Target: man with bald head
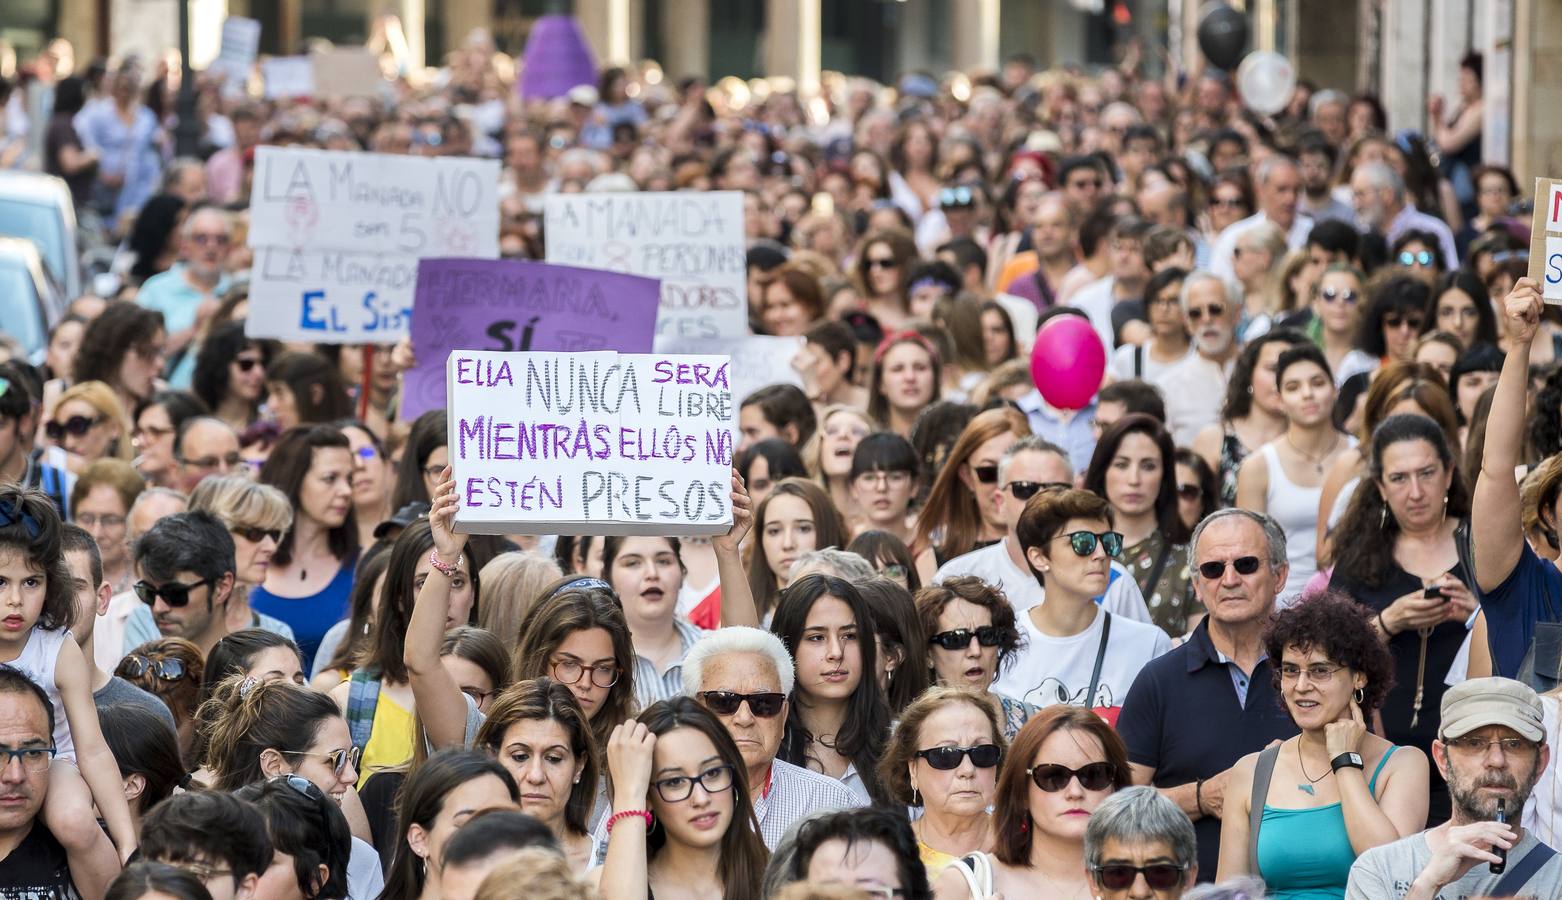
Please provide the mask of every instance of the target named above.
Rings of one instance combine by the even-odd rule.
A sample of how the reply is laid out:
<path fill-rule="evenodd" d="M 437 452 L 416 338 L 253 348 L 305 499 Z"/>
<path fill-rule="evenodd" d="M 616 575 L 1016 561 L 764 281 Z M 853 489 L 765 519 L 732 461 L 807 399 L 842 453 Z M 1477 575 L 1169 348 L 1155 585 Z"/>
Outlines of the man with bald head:
<path fill-rule="evenodd" d="M 196 416 L 182 422 L 176 434 L 174 448 L 175 466 L 175 488 L 187 494 L 193 492 L 196 486 L 207 477 L 234 474 L 242 462 L 238 435 L 230 425 L 219 419 L 207 416 Z"/>
<path fill-rule="evenodd" d="M 229 214 L 213 205 L 194 208 L 184 221 L 179 231 L 179 261 L 167 271 L 148 278 L 136 298 L 139 304 L 163 313 L 167 335 L 167 351 L 172 358 L 184 350 L 204 323 L 218 308 L 222 295 L 229 289 L 226 265 L 234 229 Z M 170 382 L 175 387 L 187 387 L 193 368 L 193 353 L 188 353 L 176 367 Z"/>

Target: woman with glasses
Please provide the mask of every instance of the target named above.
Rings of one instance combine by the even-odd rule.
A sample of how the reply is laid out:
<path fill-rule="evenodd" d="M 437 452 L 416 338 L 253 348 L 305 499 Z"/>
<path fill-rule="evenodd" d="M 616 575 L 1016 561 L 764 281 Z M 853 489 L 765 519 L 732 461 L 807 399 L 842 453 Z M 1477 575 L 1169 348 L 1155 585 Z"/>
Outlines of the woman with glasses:
<path fill-rule="evenodd" d="M 1170 436 L 1158 420 L 1145 414 L 1125 415 L 1105 431 L 1098 442 L 1085 478 L 1084 487 L 1111 503 L 1114 527 L 1122 532 L 1124 545 L 1119 561 L 1129 569 L 1145 599 L 1153 623 L 1175 638 L 1186 634 L 1204 609 L 1194 595 L 1187 543 L 1191 533 L 1182 521 L 1177 492 L 1175 449 Z"/>
<path fill-rule="evenodd" d="M 133 571 L 127 528 L 129 510 L 146 485 L 132 465 L 119 459 L 102 459 L 90 464 L 80 473 L 72 489 L 69 507 L 73 521 L 89 533 L 98 547 L 102 562 L 103 584 L 109 585 L 114 595 L 129 590 Z"/>
<path fill-rule="evenodd" d="M 868 235 L 863 241 L 853 274 L 857 292 L 863 299 L 867 311 L 887 332 L 903 328 L 909 320 L 909 273 L 918 256 L 916 246 L 909 235 L 899 230 L 882 230 Z"/>
<path fill-rule="evenodd" d="M 1265 652 L 1276 661 L 1276 687 L 1301 734 L 1239 760 L 1229 772 L 1221 824 L 1218 880 L 1244 875 L 1261 875 L 1271 896 L 1285 898 L 1343 898 L 1352 865 L 1359 854 L 1422 830 L 1427 823 L 1428 765 L 1427 756 L 1415 747 L 1402 747 L 1368 731 L 1367 725 L 1393 681 L 1393 659 L 1371 625 L 1371 613 L 1348 596 L 1333 593 L 1312 596 L 1278 613 L 1264 635 Z"/>
<path fill-rule="evenodd" d="M 292 629 L 280 620 L 252 609 L 249 603 L 249 593 L 264 584 L 271 561 L 282 538 L 292 526 L 293 512 L 284 494 L 276 488 L 238 476 L 220 476 L 203 479 L 190 494 L 189 509 L 210 511 L 224 524 L 233 540 L 235 549 L 235 586 L 227 605 L 227 624 L 230 629 L 263 628 L 291 637 Z"/>
<path fill-rule="evenodd" d="M 510 772 L 490 755 L 474 751 L 452 749 L 434 753 L 410 775 L 396 799 L 395 838 L 380 845 L 382 854 L 388 850 L 394 856 L 386 870 L 385 890 L 379 895 L 382 900 L 437 900 L 445 844 L 460 827 L 483 810 L 519 810 L 520 790 Z"/>
<path fill-rule="evenodd" d="M 850 476 L 852 498 L 861 515 L 863 530 L 883 530 L 909 543 L 914 537 L 909 511 L 918 475 L 918 458 L 915 450 L 907 439 L 891 432 L 879 432 L 864 438 L 857 446 L 853 454 Z"/>
<path fill-rule="evenodd" d="M 230 676 L 215 688 L 200 710 L 201 718 L 209 724 L 205 762 L 213 777 L 211 788 L 231 792 L 264 779 L 290 775 L 302 776 L 340 808 L 351 794 L 351 805 L 358 805 L 353 786 L 357 779 L 358 749 L 352 743 L 346 721 L 328 696 L 288 681 L 262 681 L 244 676 Z M 348 892 L 353 898 L 377 896 L 384 883 L 376 850 L 363 837 L 353 836 L 348 873 Z"/>
<path fill-rule="evenodd" d="M 375 532 L 380 524 L 391 517 L 390 495 L 393 486 L 394 470 L 387 459 L 383 443 L 364 423 L 349 419 L 336 423 L 349 442 L 353 458 L 352 492 L 354 515 L 359 532 L 359 545 L 366 547 L 373 545 L 376 539 Z"/>
<path fill-rule="evenodd" d="M 1448 269 L 1437 236 L 1428 231 L 1410 230 L 1400 235 L 1391 246 L 1390 262 L 1399 273 L 1422 282 L 1430 289 L 1435 289 L 1438 281 Z"/>
<path fill-rule="evenodd" d="M 1194 353 L 1181 303 L 1181 290 L 1188 270 L 1173 267 L 1160 270 L 1151 276 L 1144 290 L 1146 316 L 1149 322 L 1151 334 L 1149 341 L 1142 345 L 1124 344 L 1112 353 L 1108 373 L 1110 379 L 1114 381 L 1137 379 L 1155 384 L 1161 374 Z"/>
<path fill-rule="evenodd" d="M 1393 655 L 1394 683 L 1382 701 L 1382 734 L 1397 743 L 1414 746 L 1428 754 L 1437 735 L 1439 709 L 1448 672 L 1466 639 L 1466 625 L 1478 607 L 1456 545 L 1455 529 L 1470 513 L 1470 498 L 1442 428 L 1423 415 L 1398 414 L 1387 417 L 1372 435 L 1366 472 L 1332 538 L 1335 564 L 1329 588 L 1352 597 L 1374 614 L 1370 622 Z M 1450 811 L 1448 790 L 1441 777 L 1432 775 L 1431 820 L 1435 825 L 1447 819 Z"/>
<path fill-rule="evenodd" d="M 1110 561 L 1122 552 L 1123 536 L 1112 527 L 1113 511 L 1107 500 L 1092 492 L 1072 489 L 1043 490 L 1026 503 L 1015 530 L 1030 570 L 1045 590 L 1045 602 L 1017 616 L 1024 647 L 993 684 L 993 690 L 1040 707 L 1067 704 L 1093 709 L 1113 723 L 1134 679 L 1145 664 L 1170 649 L 1170 639 L 1159 627 L 1110 613 L 1093 599 L 1104 594 L 1112 580 Z"/>
<path fill-rule="evenodd" d="M 1009 897 L 1091 897 L 1093 881 L 1085 869 L 1085 837 L 1090 815 L 1114 792 L 1132 784 L 1126 748 L 1114 729 L 1090 709 L 1058 704 L 1033 716 L 1011 742 L 997 778 L 992 851 L 951 865 L 938 877 L 934 886 L 937 896 L 969 896 L 969 884 L 987 882 L 988 894 Z"/>
<path fill-rule="evenodd" d="M 277 351 L 275 342 L 246 337 L 244 320 L 236 320 L 214 327 L 203 339 L 195 359 L 191 388 L 213 415 L 229 425 L 240 434 L 260 417 L 260 405 L 265 398 L 267 368 Z"/>
<path fill-rule="evenodd" d="M 915 330 L 888 333 L 876 349 L 869 375 L 868 415 L 873 420 L 884 423 L 887 430 L 909 439 L 923 410 L 939 400 L 943 375 L 941 359 L 934 345 Z"/>
<path fill-rule="evenodd" d="M 925 548 L 918 556 L 919 574 L 926 579 L 943 564 L 959 556 L 1001 540 L 1007 529 L 1000 509 L 998 485 L 998 462 L 1016 441 L 1030 434 L 1030 425 L 1024 414 L 1008 406 L 979 413 L 966 424 L 939 468 L 928 497 L 917 516 L 917 527 L 909 546 Z"/>
<path fill-rule="evenodd" d="M 1127 786 L 1104 800 L 1090 816 L 1084 836 L 1085 869 L 1099 900 L 1127 900 L 1153 897 L 1157 900 L 1177 900 L 1193 887 L 1198 875 L 1195 831 L 1189 819 L 1174 802 L 1149 785 Z"/>
<path fill-rule="evenodd" d="M 1253 451 L 1279 436 L 1286 427 L 1285 414 L 1273 376 L 1280 354 L 1290 347 L 1305 342 L 1303 333 L 1289 329 L 1278 329 L 1257 337 L 1243 348 L 1233 369 L 1221 412 L 1221 421 L 1203 428 L 1195 438 L 1193 448 L 1215 473 L 1219 483 L 1218 504 L 1222 508 L 1236 505 L 1237 476 L 1240 465 Z"/>
<path fill-rule="evenodd" d="M 104 382 L 89 381 L 75 384 L 60 395 L 52 417 L 44 426 L 44 432 L 49 442 L 69 453 L 67 465 L 77 471 L 90 463 L 103 458 L 116 458 L 129 461 L 133 458 L 129 419 L 114 391 Z"/>
<path fill-rule="evenodd" d="M 843 548 L 849 541 L 846 523 L 824 490 L 813 482 L 800 479 L 787 479 L 778 483 L 756 510 L 754 531 L 757 535 L 748 567 L 748 583 L 762 622 L 773 614 L 778 594 L 790 583 L 792 564 L 805 553 L 830 547 Z"/>
<path fill-rule="evenodd" d="M 603 900 L 641 900 L 657 895 L 687 897 L 729 900 L 758 900 L 768 854 L 749 798 L 747 771 L 740 752 L 719 719 L 692 698 L 676 697 L 655 703 L 630 722 L 615 729 L 606 752 L 613 799 L 605 862 L 596 875 Z"/>
<path fill-rule="evenodd" d="M 164 390 L 156 392 L 136 404 L 132 417 L 133 427 L 131 441 L 136 453 L 133 462 L 137 470 L 150 486 L 172 486 L 176 472 L 174 446 L 177 433 L 184 421 L 193 417 L 208 414 L 208 407 L 193 394 L 183 391 Z"/>
<path fill-rule="evenodd" d="M 1219 489 L 1214 472 L 1203 458 L 1189 448 L 1178 448 L 1175 457 L 1179 515 L 1190 533 L 1197 524 L 1219 507 Z"/>
<path fill-rule="evenodd" d="M 910 550 L 898 536 L 884 530 L 870 530 L 859 533 L 845 549 L 862 557 L 877 574 L 912 594 L 921 588 L 922 582 Z"/>
<path fill-rule="evenodd" d="M 811 477 L 828 492 L 828 497 L 840 514 L 849 518 L 856 518 L 857 512 L 852 497 L 850 476 L 851 462 L 858 443 L 877 429 L 873 421 L 861 408 L 842 405 L 833 405 L 825 408 L 818 417 L 819 427 L 814 438 L 804 447 L 803 455 Z M 756 498 L 756 503 L 762 503 L 764 498 Z"/>
<path fill-rule="evenodd" d="M 1231 225 L 1251 215 L 1253 207 L 1253 202 L 1250 183 L 1244 173 L 1226 173 L 1217 175 L 1210 188 L 1209 203 L 1206 213 L 1208 227 L 1204 229 L 1206 240 L 1213 242 L 1218 235 Z"/>
<path fill-rule="evenodd" d="M 1332 418 L 1336 387 L 1323 352 L 1312 344 L 1301 344 L 1282 353 L 1276 366 L 1276 384 L 1289 423 L 1281 436 L 1244 461 L 1239 471 L 1237 506 L 1272 516 L 1288 533 L 1289 574 L 1277 597 L 1282 605 L 1295 599 L 1317 572 L 1316 523 L 1325 475 L 1337 456 L 1352 447 L 1352 438 L 1336 429 Z"/>
<path fill-rule="evenodd" d="M 1425 280 L 1406 275 L 1394 275 L 1374 287 L 1359 322 L 1355 346 L 1368 356 L 1378 359 L 1380 366 L 1395 361 L 1410 361 L 1415 339 L 1421 332 L 1426 320 L 1425 311 L 1431 298 L 1431 285 Z"/>
<path fill-rule="evenodd" d="M 1020 648 L 1014 608 L 1002 592 L 974 576 L 957 576 L 918 591 L 914 602 L 928 642 L 927 662 L 935 683 L 970 690 L 984 696 L 999 708 L 1002 736 L 1011 742 L 1025 722 L 1037 711 L 1035 707 L 991 689 L 994 681 Z"/>
<path fill-rule="evenodd" d="M 134 648 L 120 661 L 113 674 L 150 693 L 162 700 L 172 714 L 180 739 L 181 750 L 186 759 L 193 759 L 192 748 L 196 745 L 195 714 L 202 686 L 203 662 L 199 648 L 193 642 L 180 638 L 163 638 L 144 643 Z"/>
<path fill-rule="evenodd" d="M 939 686 L 931 689 L 902 712 L 879 765 L 880 778 L 895 803 L 922 810 L 913 825 L 921 860 L 932 881 L 944 867 L 963 856 L 992 848 L 993 835 L 988 811 L 994 800 L 998 767 L 1006 745 L 995 706 L 977 694 L 960 688 Z"/>

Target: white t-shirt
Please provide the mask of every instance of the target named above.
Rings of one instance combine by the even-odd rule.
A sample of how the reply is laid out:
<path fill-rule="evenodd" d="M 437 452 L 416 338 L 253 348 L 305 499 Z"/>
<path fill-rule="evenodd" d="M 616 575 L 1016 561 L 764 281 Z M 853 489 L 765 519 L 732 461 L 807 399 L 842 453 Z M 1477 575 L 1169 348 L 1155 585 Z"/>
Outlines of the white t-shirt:
<path fill-rule="evenodd" d="M 1023 571 L 1014 564 L 1007 551 L 1005 540 L 960 556 L 948 562 L 935 573 L 933 583 L 940 583 L 954 576 L 974 576 L 1003 591 L 1018 615 L 1043 603 L 1045 591 L 1030 572 Z M 1147 623 L 1152 621 L 1140 588 L 1124 567 L 1115 561 L 1110 564 L 1115 575 L 1099 603 L 1116 617 Z"/>
<path fill-rule="evenodd" d="M 1206 426 L 1218 422 L 1235 358 L 1221 365 L 1195 352 L 1169 368 L 1159 376 L 1157 384 L 1163 395 L 1167 417 L 1167 426 L 1177 446 L 1192 446 L 1199 432 Z"/>
<path fill-rule="evenodd" d="M 1070 305 L 1086 313 L 1108 353 L 1115 347 L 1115 331 L 1112 325 L 1112 311 L 1116 301 L 1114 294 L 1115 279 L 1109 275 L 1081 287 L 1070 299 Z"/>
<path fill-rule="evenodd" d="M 1163 375 L 1196 351 L 1190 346 L 1188 352 L 1176 360 L 1165 362 L 1154 359 L 1148 345 L 1142 348 L 1131 344 L 1126 344 L 1113 350 L 1108 365 L 1108 373 L 1114 381 L 1124 381 L 1138 378 L 1159 388 Z M 1136 350 L 1142 355 L 1142 372 L 1136 376 L 1134 370 Z"/>
<path fill-rule="evenodd" d="M 1148 662 L 1171 649 L 1170 638 L 1157 626 L 1113 616 L 1095 695 L 1087 701 L 1086 696 L 1100 645 L 1105 612 L 1099 609 L 1093 623 L 1082 632 L 1069 637 L 1052 637 L 1041 632 L 1026 613 L 1017 617 L 1024 643 L 993 684 L 990 691 L 1042 707 L 1064 702 L 1093 708 L 1114 726 L 1120 707 L 1137 674 Z"/>

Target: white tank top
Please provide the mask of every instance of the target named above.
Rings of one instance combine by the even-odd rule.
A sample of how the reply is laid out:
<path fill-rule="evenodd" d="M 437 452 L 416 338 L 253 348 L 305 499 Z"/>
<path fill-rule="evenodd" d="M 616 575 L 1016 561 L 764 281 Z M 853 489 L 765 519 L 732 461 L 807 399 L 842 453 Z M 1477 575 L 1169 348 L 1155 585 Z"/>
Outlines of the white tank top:
<path fill-rule="evenodd" d="M 1268 487 L 1266 497 L 1268 514 L 1275 519 L 1285 532 L 1290 574 L 1277 597 L 1277 607 L 1282 608 L 1294 602 L 1307 583 L 1316 573 L 1316 527 L 1322 487 L 1305 487 L 1297 485 L 1289 479 L 1273 444 L 1266 444 L 1260 449 L 1268 468 Z"/>
<path fill-rule="evenodd" d="M 54 719 L 53 738 L 58 758 L 75 761 L 73 741 L 56 681 L 56 669 L 59 652 L 64 643 L 72 639 L 69 631 L 65 629 L 50 630 L 34 626 L 20 655 L 8 664 L 24 673 L 42 688 L 48 696 L 53 707 Z"/>

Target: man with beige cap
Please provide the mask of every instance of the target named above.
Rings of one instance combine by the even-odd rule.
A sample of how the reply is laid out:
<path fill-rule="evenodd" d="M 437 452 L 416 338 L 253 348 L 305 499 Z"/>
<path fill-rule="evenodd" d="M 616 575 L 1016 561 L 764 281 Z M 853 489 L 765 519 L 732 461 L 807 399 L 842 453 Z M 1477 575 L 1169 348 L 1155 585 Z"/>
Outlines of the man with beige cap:
<path fill-rule="evenodd" d="M 1491 677 L 1468 680 L 1449 689 L 1442 699 L 1439 738 L 1432 743 L 1432 757 L 1449 784 L 1453 817 L 1443 825 L 1364 852 L 1352 867 L 1345 900 L 1460 900 L 1464 898 L 1525 896 L 1562 897 L 1562 857 L 1517 824 L 1531 792 L 1549 760 L 1541 701 L 1531 688 L 1515 680 Z M 1499 804 L 1511 825 L 1498 823 Z M 1499 864 L 1499 874 L 1491 871 L 1492 864 Z"/>

